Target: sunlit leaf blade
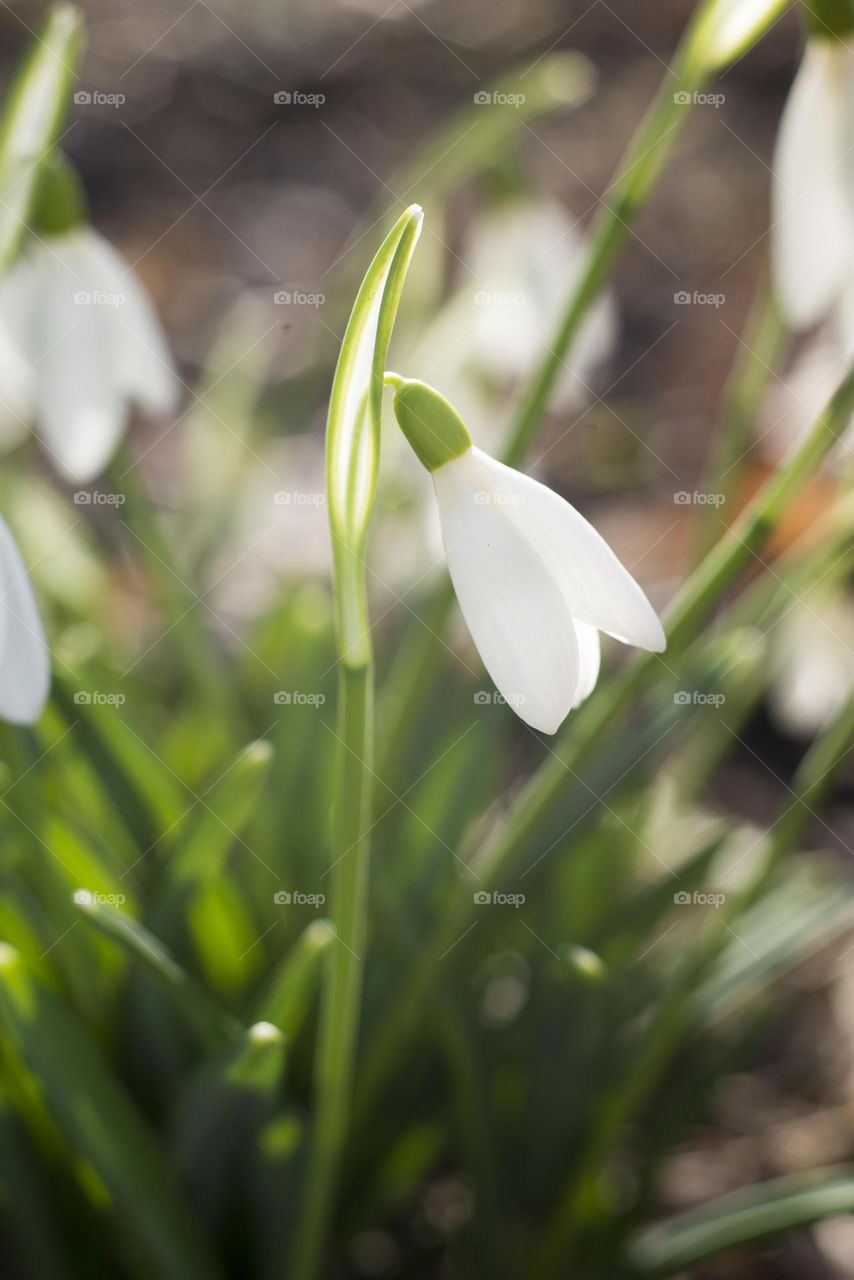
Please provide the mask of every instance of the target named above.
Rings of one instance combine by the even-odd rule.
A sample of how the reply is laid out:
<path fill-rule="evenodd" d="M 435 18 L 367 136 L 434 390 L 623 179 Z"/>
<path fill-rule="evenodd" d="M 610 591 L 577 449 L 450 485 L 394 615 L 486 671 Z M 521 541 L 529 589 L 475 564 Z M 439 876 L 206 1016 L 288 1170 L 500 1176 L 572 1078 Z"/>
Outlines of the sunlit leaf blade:
<path fill-rule="evenodd" d="M 316 920 L 306 928 L 272 973 L 255 1006 L 256 1018 L 274 1023 L 290 1040 L 296 1035 L 312 1004 L 319 982 L 323 962 L 334 940 L 334 932 L 327 920 Z"/>
<path fill-rule="evenodd" d="M 239 844 L 242 831 L 253 813 L 272 762 L 273 754 L 270 744 L 265 741 L 256 741 L 243 748 L 207 789 L 203 790 L 184 821 L 172 833 L 173 852 L 169 855 L 169 875 L 173 883 L 184 888 L 200 888 L 217 880 L 222 872 L 226 857 L 235 844 Z"/>
<path fill-rule="evenodd" d="M 132 959 L 144 966 L 175 999 L 182 1008 L 187 1020 L 208 1046 L 216 1046 L 233 1039 L 242 1032 L 240 1023 L 224 1009 L 174 959 L 166 947 L 144 926 L 125 913 L 78 893 L 77 907 L 91 924 L 120 947 Z"/>
<path fill-rule="evenodd" d="M 806 1226 L 829 1217 L 852 1213 L 854 1209 L 854 1168 L 843 1167 L 835 1170 L 780 1178 L 722 1197 L 650 1231 L 638 1240 L 631 1251 L 631 1259 L 640 1275 L 667 1276 L 723 1251 Z"/>
<path fill-rule="evenodd" d="M 281 1103 L 280 1094 L 286 1059 L 286 1040 L 270 1023 L 255 1023 L 228 1053 L 208 1060 L 181 1095 L 174 1119 L 173 1152 L 195 1208 L 234 1274 L 274 1274 L 286 1240 L 286 1225 L 294 1207 L 293 1164 L 301 1155 L 303 1127 L 298 1117 Z"/>
<path fill-rule="evenodd" d="M 74 1169 L 95 1205 L 114 1228 L 118 1246 L 131 1273 L 147 1280 L 154 1274 L 172 1280 L 186 1280 L 187 1275 L 212 1280 L 220 1274 L 187 1208 L 167 1165 L 161 1159 L 143 1123 L 93 1043 L 56 997 L 32 978 L 16 951 L 4 945 L 0 951 L 0 1021 L 8 1051 L 6 1065 L 42 1102 L 73 1157 Z"/>
<path fill-rule="evenodd" d="M 73 5 L 62 4 L 54 7 L 35 39 L 30 53 L 15 81 L 0 120 L 0 270 L 6 269 L 13 260 L 26 233 L 38 189 L 42 161 L 57 140 L 67 108 L 82 42 L 82 16 Z"/>

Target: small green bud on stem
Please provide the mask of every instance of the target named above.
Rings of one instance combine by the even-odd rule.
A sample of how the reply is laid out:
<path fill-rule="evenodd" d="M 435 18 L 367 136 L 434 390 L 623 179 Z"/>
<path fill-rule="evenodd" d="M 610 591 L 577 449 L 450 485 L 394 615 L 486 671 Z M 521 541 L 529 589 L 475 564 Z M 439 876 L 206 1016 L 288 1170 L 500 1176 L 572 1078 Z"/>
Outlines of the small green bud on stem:
<path fill-rule="evenodd" d="M 393 373 L 386 373 L 384 383 L 394 389 L 393 405 L 398 424 L 424 467 L 432 473 L 443 465 L 466 452 L 472 445 L 471 437 L 458 414 L 441 394 L 424 382 L 407 379 Z"/>

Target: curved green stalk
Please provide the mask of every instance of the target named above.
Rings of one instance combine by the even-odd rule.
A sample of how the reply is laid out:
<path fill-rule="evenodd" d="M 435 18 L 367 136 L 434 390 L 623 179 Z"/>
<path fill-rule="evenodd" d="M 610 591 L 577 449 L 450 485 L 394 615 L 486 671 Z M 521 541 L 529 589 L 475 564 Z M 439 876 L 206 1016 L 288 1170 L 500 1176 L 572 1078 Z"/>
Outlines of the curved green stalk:
<path fill-rule="evenodd" d="M 373 769 L 373 664 L 364 558 L 377 481 L 383 378 L 391 333 L 406 273 L 421 227 L 421 210 L 415 205 L 403 215 L 384 242 L 365 276 L 347 327 L 331 393 L 327 433 L 327 492 L 332 539 L 338 673 L 337 756 L 333 803 L 331 917 L 335 935 L 327 961 L 315 1065 L 314 1128 L 292 1276 L 299 1280 L 310 1280 L 317 1272 L 331 1217 L 339 1163 L 348 1130 L 366 940 L 369 839 Z"/>

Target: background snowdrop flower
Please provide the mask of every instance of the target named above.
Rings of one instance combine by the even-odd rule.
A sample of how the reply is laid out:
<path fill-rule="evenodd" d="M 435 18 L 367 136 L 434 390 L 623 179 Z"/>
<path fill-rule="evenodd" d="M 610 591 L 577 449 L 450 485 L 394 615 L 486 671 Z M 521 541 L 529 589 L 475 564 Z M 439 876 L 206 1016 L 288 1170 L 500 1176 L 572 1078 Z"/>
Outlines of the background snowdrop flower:
<path fill-rule="evenodd" d="M 46 702 L 49 686 L 49 660 L 47 643 L 27 573 L 11 534 L 4 521 L 0 518 L 0 717 L 17 724 L 32 724 L 38 719 Z"/>
<path fill-rule="evenodd" d="M 639 586 L 593 527 L 573 507 L 546 486 L 502 464 L 473 446 L 465 425 L 444 398 L 426 384 L 388 374 L 387 381 L 395 388 L 394 407 L 398 422 L 423 465 L 432 473 L 448 567 L 464 618 L 486 668 L 501 694 L 527 724 L 554 734 L 568 713 L 589 695 L 597 682 L 600 660 L 599 631 L 655 652 L 666 648 L 662 625 Z"/>
<path fill-rule="evenodd" d="M 178 403 L 178 384 L 160 325 L 148 297 L 125 262 L 103 237 L 87 226 L 78 225 L 67 231 L 34 240 L 0 285 L 0 327 L 3 333 L 2 347 L 9 346 L 27 372 L 14 383 L 19 409 L 26 410 L 61 473 L 73 481 L 88 482 L 105 467 L 125 432 L 132 402 L 153 413 L 168 413 Z"/>
<path fill-rule="evenodd" d="M 854 100 L 854 39 L 824 36 L 810 37 L 783 113 L 774 156 L 772 194 L 772 265 L 775 289 L 785 317 L 795 330 L 809 327 L 828 314 L 854 282 L 854 160 L 850 153 L 850 123 Z"/>
<path fill-rule="evenodd" d="M 517 198 L 500 204 L 475 218 L 463 254 L 467 268 L 463 286 L 428 327 L 417 344 L 416 358 L 428 365 L 441 363 L 443 374 L 455 384 L 465 372 L 475 382 L 502 389 L 528 376 L 551 341 L 567 300 L 586 266 L 587 248 L 573 220 L 557 202 Z M 582 325 L 551 399 L 556 411 L 564 410 L 586 400 L 595 368 L 612 353 L 618 338 L 617 306 L 608 291 L 599 298 Z"/>

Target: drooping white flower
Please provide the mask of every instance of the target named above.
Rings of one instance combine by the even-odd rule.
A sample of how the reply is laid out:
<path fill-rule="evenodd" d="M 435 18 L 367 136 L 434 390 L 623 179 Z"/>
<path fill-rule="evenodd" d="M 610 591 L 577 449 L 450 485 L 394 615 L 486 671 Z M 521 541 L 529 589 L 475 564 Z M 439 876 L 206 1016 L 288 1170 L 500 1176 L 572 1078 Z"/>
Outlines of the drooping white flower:
<path fill-rule="evenodd" d="M 425 383 L 389 375 L 398 422 L 422 463 L 432 474 L 448 565 L 461 610 L 485 666 L 500 693 L 528 725 L 553 734 L 569 712 L 590 694 L 598 678 L 600 657 L 599 630 L 629 644 L 658 652 L 665 648 L 664 630 L 644 593 L 601 536 L 570 504 L 544 485 L 504 465 L 473 446 L 465 426 L 447 401 Z"/>
<path fill-rule="evenodd" d="M 775 290 L 786 319 L 794 329 L 805 329 L 827 316 L 842 299 L 854 276 L 854 157 L 851 153 L 851 122 L 854 109 L 854 36 L 839 38 L 826 33 L 809 39 L 783 113 L 774 155 L 772 193 L 772 265 Z"/>
<path fill-rule="evenodd" d="M 0 717 L 17 724 L 32 724 L 39 718 L 47 698 L 50 677 L 48 649 L 42 625 L 27 573 L 11 534 L 4 521 L 0 518 Z"/>
<path fill-rule="evenodd" d="M 88 482 L 107 464 L 126 430 L 132 402 L 153 413 L 165 413 L 175 408 L 179 389 L 169 352 L 151 302 L 127 265 L 104 238 L 87 226 L 78 225 L 63 233 L 33 240 L 0 286 L 0 321 L 4 346 L 11 346 L 21 368 L 11 387 L 0 388 L 0 397 L 9 411 L 32 418 L 34 427 L 61 473 L 73 481 Z"/>

